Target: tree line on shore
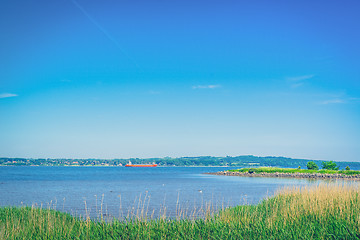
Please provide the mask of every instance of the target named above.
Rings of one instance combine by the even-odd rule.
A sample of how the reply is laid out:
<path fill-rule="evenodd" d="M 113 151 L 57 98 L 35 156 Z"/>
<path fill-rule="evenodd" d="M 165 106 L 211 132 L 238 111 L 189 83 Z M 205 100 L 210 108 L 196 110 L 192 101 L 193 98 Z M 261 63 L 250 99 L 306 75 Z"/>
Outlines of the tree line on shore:
<path fill-rule="evenodd" d="M 134 164 L 146 164 L 155 163 L 159 166 L 216 166 L 239 167 L 255 167 L 259 166 L 282 167 L 295 168 L 299 167 L 304 168 L 308 167 L 308 163 L 320 166 L 325 162 L 320 160 L 298 159 L 270 156 L 262 157 L 250 155 L 244 155 L 242 156 L 236 156 L 216 157 L 210 156 L 188 157 L 170 158 L 172 157 L 156 158 L 149 158 L 143 159 L 139 158 L 121 159 L 46 159 L 42 158 L 37 159 L 29 158 L 0 158 L 0 165 L 4 166 L 123 166 L 130 161 Z M 330 161 L 330 168 L 324 168 L 327 169 L 345 169 L 347 166 L 352 169 L 360 169 L 360 162 L 342 162 L 338 161 L 336 162 Z M 334 163 L 336 167 L 332 168 Z"/>

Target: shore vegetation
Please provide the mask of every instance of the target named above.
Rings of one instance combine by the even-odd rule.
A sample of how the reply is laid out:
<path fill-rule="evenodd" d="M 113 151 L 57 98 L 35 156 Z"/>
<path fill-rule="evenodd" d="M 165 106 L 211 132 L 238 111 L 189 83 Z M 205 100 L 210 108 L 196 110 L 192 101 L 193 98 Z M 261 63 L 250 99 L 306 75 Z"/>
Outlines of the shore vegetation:
<path fill-rule="evenodd" d="M 317 174 L 315 173 L 324 174 L 335 174 L 352 175 L 356 175 L 360 174 L 360 171 L 354 170 L 337 170 L 323 169 L 319 170 L 315 169 L 309 169 L 289 168 L 268 167 L 260 167 L 258 168 L 244 168 L 232 170 L 228 170 L 229 172 L 258 173 L 304 173 Z"/>
<path fill-rule="evenodd" d="M 246 205 L 228 208 L 200 219 L 188 219 L 184 218 L 172 219 L 163 218 L 155 219 L 133 218 L 125 220 L 108 222 L 77 218 L 65 213 L 53 210 L 30 207 L 0 207 L 0 239 L 360 239 L 360 191 L 356 185 L 348 184 L 321 184 L 312 187 L 292 188 L 282 189 L 274 196 L 264 200 L 257 205 Z"/>

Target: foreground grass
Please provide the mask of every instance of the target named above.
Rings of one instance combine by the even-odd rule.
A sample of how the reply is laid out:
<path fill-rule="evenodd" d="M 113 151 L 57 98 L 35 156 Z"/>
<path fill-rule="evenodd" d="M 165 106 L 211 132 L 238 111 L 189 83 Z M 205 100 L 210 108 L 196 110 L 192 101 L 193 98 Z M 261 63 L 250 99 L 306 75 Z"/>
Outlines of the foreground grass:
<path fill-rule="evenodd" d="M 267 167 L 260 167 L 258 168 L 244 168 L 233 170 L 228 170 L 231 172 L 249 172 L 249 170 L 253 171 L 253 173 L 277 173 L 275 172 L 282 173 L 311 173 L 330 174 L 336 174 L 351 175 L 355 175 L 360 174 L 360 171 L 352 170 L 326 170 L 328 169 L 315 170 L 287 168 Z"/>
<path fill-rule="evenodd" d="M 184 219 L 172 220 L 168 219 L 116 221 L 109 223 L 78 219 L 67 214 L 52 210 L 47 210 L 27 207 L 17 208 L 13 207 L 7 208 L 0 208 L 0 239 L 358 239 L 360 235 L 360 192 L 355 186 L 343 185 L 320 185 L 315 187 L 298 189 L 284 189 L 276 196 L 268 199 L 255 206 L 241 206 L 226 209 L 214 216 L 196 220 L 188 220 Z"/>

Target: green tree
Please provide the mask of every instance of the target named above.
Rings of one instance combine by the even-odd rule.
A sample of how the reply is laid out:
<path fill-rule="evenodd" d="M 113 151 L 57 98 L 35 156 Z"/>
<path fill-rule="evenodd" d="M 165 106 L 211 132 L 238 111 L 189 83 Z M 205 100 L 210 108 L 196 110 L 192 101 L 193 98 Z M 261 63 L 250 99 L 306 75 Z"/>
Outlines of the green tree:
<path fill-rule="evenodd" d="M 306 165 L 309 170 L 318 170 L 319 169 L 317 165 L 312 161 L 311 161 L 306 164 L 308 165 Z"/>
<path fill-rule="evenodd" d="M 346 166 L 345 170 L 348 170 L 346 171 L 350 170 L 350 167 L 349 166 Z"/>
<path fill-rule="evenodd" d="M 339 170 L 339 168 L 335 162 L 331 161 L 327 162 L 322 162 L 322 167 L 323 169 L 334 170 Z"/>

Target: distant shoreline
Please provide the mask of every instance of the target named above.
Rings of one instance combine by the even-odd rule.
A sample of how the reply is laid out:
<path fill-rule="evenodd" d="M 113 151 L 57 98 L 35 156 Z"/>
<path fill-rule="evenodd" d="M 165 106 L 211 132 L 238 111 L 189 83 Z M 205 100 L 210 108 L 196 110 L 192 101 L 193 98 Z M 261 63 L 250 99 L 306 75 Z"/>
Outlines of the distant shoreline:
<path fill-rule="evenodd" d="M 102 159 L 90 158 L 84 159 L 76 158 L 72 159 L 62 158 L 18 158 L 0 157 L 0 166 L 90 166 L 125 166 L 129 161 L 134 164 L 150 164 L 154 163 L 159 166 L 174 167 L 234 167 L 238 168 L 249 167 L 272 167 L 297 168 L 300 166 L 303 170 L 310 161 L 315 163 L 316 165 L 321 166 L 323 160 L 295 159 L 286 157 L 268 156 L 263 157 L 250 155 L 242 155 L 240 156 L 228 156 L 224 157 L 206 156 L 184 157 L 170 158 L 172 157 L 154 158 L 131 158 L 125 159 L 121 158 L 117 159 Z M 341 169 L 348 167 L 355 170 L 360 170 L 360 162 L 350 162 L 334 161 L 338 166 Z"/>
<path fill-rule="evenodd" d="M 360 175 L 353 175 L 335 174 L 313 173 L 283 173 L 279 172 L 271 173 L 264 172 L 258 173 L 240 172 L 226 171 L 220 171 L 222 172 L 207 173 L 203 173 L 206 174 L 210 175 L 227 176 L 233 176 L 254 177 L 277 177 L 294 178 L 315 179 L 343 179 L 356 180 L 360 180 Z"/>
<path fill-rule="evenodd" d="M 107 167 L 120 168 L 124 167 L 125 169 L 125 166 L 121 166 L 103 165 L 0 165 L 0 167 Z M 239 166 L 158 166 L 155 168 L 164 168 L 169 167 L 173 168 L 184 167 L 188 168 L 191 167 L 202 168 L 200 167 L 213 168 L 236 168 Z"/>

